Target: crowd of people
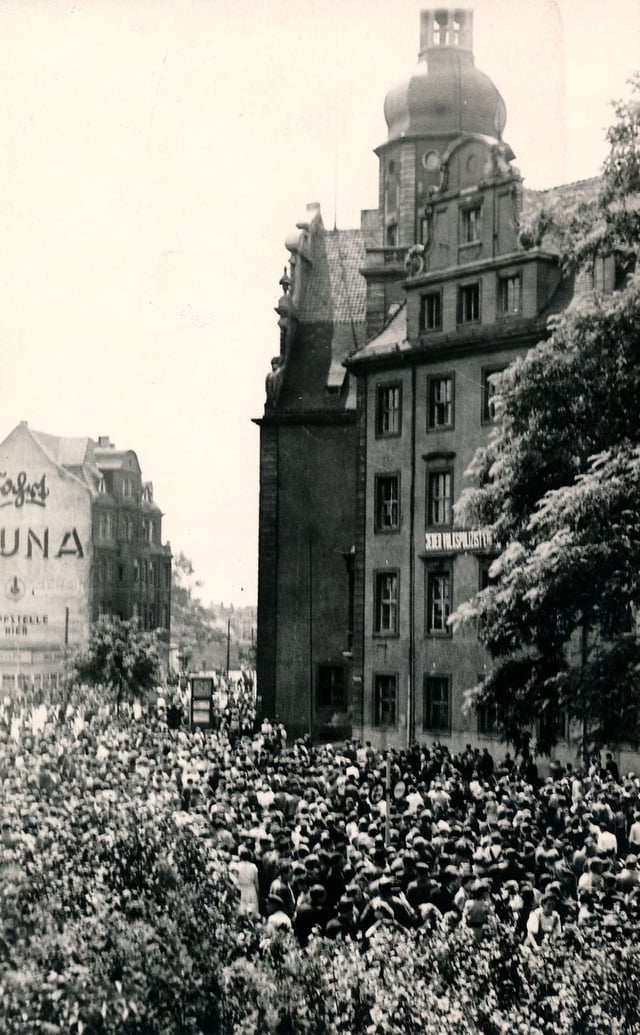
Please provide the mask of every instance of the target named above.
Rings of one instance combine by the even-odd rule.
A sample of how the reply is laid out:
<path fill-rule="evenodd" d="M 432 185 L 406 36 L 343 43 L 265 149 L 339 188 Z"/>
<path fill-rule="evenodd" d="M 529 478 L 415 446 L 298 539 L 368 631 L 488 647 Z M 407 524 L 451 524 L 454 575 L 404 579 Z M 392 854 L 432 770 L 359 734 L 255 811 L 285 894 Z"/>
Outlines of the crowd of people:
<path fill-rule="evenodd" d="M 77 837 L 99 820 L 111 837 L 118 823 L 151 823 L 158 814 L 170 815 L 178 826 L 190 825 L 206 843 L 211 867 L 230 877 L 240 923 L 260 924 L 266 936 L 288 928 L 304 947 L 314 931 L 331 938 L 368 938 L 381 925 L 415 929 L 466 927 L 478 941 L 491 937 L 492 916 L 507 924 L 534 953 L 549 939 L 580 936 L 581 929 L 598 925 L 613 929 L 640 917 L 640 775 L 620 775 L 611 756 L 580 768 L 556 766 L 551 777 L 541 778 L 532 758 L 515 759 L 501 749 L 498 762 L 485 746 L 454 754 L 444 744 L 418 745 L 385 754 L 355 740 L 314 746 L 307 737 L 288 743 L 285 728 L 265 720 L 257 734 L 244 735 L 224 721 L 218 730 L 171 729 L 155 716 L 140 719 L 84 714 L 81 708 L 73 715 L 37 723 L 27 713 L 3 713 L 0 764 L 2 840 L 5 864 L 45 851 L 53 867 L 62 841 Z"/>

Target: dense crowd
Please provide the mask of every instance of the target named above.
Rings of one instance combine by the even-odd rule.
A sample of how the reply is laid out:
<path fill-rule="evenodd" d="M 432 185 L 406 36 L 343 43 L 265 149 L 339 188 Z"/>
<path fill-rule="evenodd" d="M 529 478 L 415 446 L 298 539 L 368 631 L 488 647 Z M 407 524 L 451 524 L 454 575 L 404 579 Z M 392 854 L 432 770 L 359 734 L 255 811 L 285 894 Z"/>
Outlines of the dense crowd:
<path fill-rule="evenodd" d="M 486 747 L 452 755 L 445 744 L 383 754 L 354 740 L 314 747 L 305 737 L 288 746 L 285 727 L 265 721 L 257 735 L 245 736 L 226 720 L 214 731 L 168 730 L 161 720 L 104 722 L 99 714 L 66 719 L 63 727 L 6 711 L 0 769 L 4 859 L 46 850 L 55 861 L 57 841 L 118 805 L 120 821 L 153 822 L 154 814 L 170 812 L 178 825 L 192 825 L 206 843 L 212 867 L 229 874 L 236 890 L 238 914 L 263 924 L 266 933 L 289 927 L 304 946 L 314 930 L 329 937 L 368 937 L 380 925 L 399 925 L 407 929 L 467 926 L 478 939 L 487 936 L 492 915 L 509 924 L 533 951 L 544 941 L 600 922 L 609 927 L 640 917 L 640 778 L 631 773 L 621 779 L 611 755 L 581 770 L 557 767 L 553 776 L 541 780 L 531 757 L 515 761 L 507 751 L 498 765 Z"/>

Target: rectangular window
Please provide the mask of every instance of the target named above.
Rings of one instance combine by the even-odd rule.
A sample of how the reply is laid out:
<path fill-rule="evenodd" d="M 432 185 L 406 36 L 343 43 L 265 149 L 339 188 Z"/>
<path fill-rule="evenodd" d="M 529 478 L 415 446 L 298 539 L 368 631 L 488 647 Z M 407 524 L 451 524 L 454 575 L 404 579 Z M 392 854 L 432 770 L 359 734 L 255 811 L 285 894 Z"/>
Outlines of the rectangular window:
<path fill-rule="evenodd" d="M 374 674 L 374 726 L 395 726 L 397 722 L 397 674 Z"/>
<path fill-rule="evenodd" d="M 498 306 L 499 312 L 503 315 L 517 315 L 521 313 L 521 278 L 519 274 L 499 278 L 498 283 Z"/>
<path fill-rule="evenodd" d="M 441 428 L 452 428 L 454 424 L 454 386 L 453 375 L 428 378 L 428 430 L 435 430 Z"/>
<path fill-rule="evenodd" d="M 615 287 L 615 259 L 611 256 L 604 257 L 600 256 L 596 256 L 593 260 L 592 271 L 592 284 L 593 290 L 599 293 L 608 293 L 613 291 Z"/>
<path fill-rule="evenodd" d="M 452 476 L 451 471 L 434 471 L 427 474 L 427 527 L 433 527 L 450 526 L 452 521 Z"/>
<path fill-rule="evenodd" d="M 398 635 L 399 575 L 397 571 L 383 571 L 375 573 L 374 627 L 374 633 L 382 635 Z"/>
<path fill-rule="evenodd" d="M 471 244 L 480 241 L 481 217 L 481 206 L 477 206 L 465 208 L 461 210 L 461 244 Z"/>
<path fill-rule="evenodd" d="M 436 331 L 441 330 L 442 324 L 442 304 L 440 291 L 436 291 L 427 293 L 421 296 L 420 303 L 419 326 L 420 331 Z"/>
<path fill-rule="evenodd" d="M 461 286 L 458 291 L 457 320 L 459 324 L 465 324 L 478 321 L 480 317 L 480 283 L 474 283 Z"/>
<path fill-rule="evenodd" d="M 400 480 L 399 475 L 375 475 L 375 532 L 399 530 L 400 525 L 400 501 L 399 486 Z"/>
<path fill-rule="evenodd" d="M 498 418 L 497 408 L 496 404 L 499 391 L 498 386 L 499 376 L 504 367 L 497 368 L 487 368 L 482 371 L 482 423 L 494 423 Z"/>
<path fill-rule="evenodd" d="M 450 676 L 434 675 L 425 676 L 424 685 L 424 700 L 425 708 L 424 725 L 427 730 L 443 732 L 449 732 L 451 728 L 451 705 Z"/>
<path fill-rule="evenodd" d="M 478 584 L 479 590 L 483 590 L 494 583 L 495 580 L 490 577 L 490 570 L 493 563 L 496 558 L 495 556 L 485 556 L 478 559 L 479 573 Z"/>
<path fill-rule="evenodd" d="M 450 635 L 448 621 L 451 611 L 451 602 L 452 582 L 451 567 L 440 566 L 427 569 L 427 579 L 426 602 L 427 606 L 426 627 L 428 635 Z"/>
<path fill-rule="evenodd" d="M 401 431 L 401 384 L 378 385 L 376 399 L 376 435 L 383 436 L 399 435 Z"/>
<path fill-rule="evenodd" d="M 317 700 L 318 707 L 342 707 L 346 704 L 345 681 L 345 667 L 340 665 L 320 665 L 318 669 Z"/>
<path fill-rule="evenodd" d="M 477 719 L 478 733 L 485 735 L 493 735 L 499 733 L 499 716 L 497 704 L 494 703 L 490 704 L 479 704 L 477 707 Z"/>
<path fill-rule="evenodd" d="M 133 582 L 137 584 L 140 580 L 140 565 L 138 559 L 133 559 Z"/>

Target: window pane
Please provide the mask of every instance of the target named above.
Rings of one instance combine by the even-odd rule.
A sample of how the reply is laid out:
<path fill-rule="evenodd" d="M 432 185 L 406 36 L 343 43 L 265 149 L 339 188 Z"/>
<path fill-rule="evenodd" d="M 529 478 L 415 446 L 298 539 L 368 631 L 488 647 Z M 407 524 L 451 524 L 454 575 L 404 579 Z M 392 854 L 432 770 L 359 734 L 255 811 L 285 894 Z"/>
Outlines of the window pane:
<path fill-rule="evenodd" d="M 520 312 L 521 306 L 521 280 L 519 275 L 500 278 L 499 303 L 500 309 L 502 313 L 511 314 L 516 314 Z"/>
<path fill-rule="evenodd" d="M 465 323 L 479 320 L 480 295 L 480 289 L 479 284 L 472 284 L 461 287 L 458 294 L 458 323 Z"/>
<path fill-rule="evenodd" d="M 441 326 L 441 297 L 440 292 L 432 292 L 421 297 L 420 326 L 420 330 L 438 330 Z"/>
<path fill-rule="evenodd" d="M 378 726 L 395 725 L 397 720 L 397 680 L 395 675 L 374 675 L 374 724 Z"/>
<path fill-rule="evenodd" d="M 400 385 L 379 387 L 377 395 L 377 402 L 376 425 L 377 433 L 382 435 L 389 434 L 400 434 Z"/>
<path fill-rule="evenodd" d="M 428 573 L 427 594 L 427 629 L 429 633 L 448 633 L 448 621 L 451 603 L 450 599 L 451 585 L 450 571 L 432 571 Z"/>
<path fill-rule="evenodd" d="M 429 383 L 429 428 L 452 426 L 453 422 L 453 377 L 432 378 Z"/>
<path fill-rule="evenodd" d="M 480 224 L 481 210 L 479 206 L 473 208 L 462 210 L 462 243 L 473 243 L 480 240 Z"/>
<path fill-rule="evenodd" d="M 490 423 L 497 421 L 496 397 L 499 391 L 497 383 L 501 370 L 485 371 L 483 378 L 483 422 Z"/>
<path fill-rule="evenodd" d="M 429 729 L 446 731 L 450 730 L 450 686 L 448 677 L 437 676 L 425 678 L 425 727 Z"/>
<path fill-rule="evenodd" d="M 375 590 L 376 594 L 375 607 L 375 631 L 381 633 L 397 633 L 398 599 L 398 573 L 376 573 Z"/>
<path fill-rule="evenodd" d="M 378 476 L 376 480 L 376 530 L 398 529 L 399 525 L 399 480 L 397 476 Z"/>
<path fill-rule="evenodd" d="M 428 495 L 427 516 L 428 526 L 446 526 L 451 524 L 452 512 L 452 481 L 451 472 L 431 472 L 428 477 Z"/>
<path fill-rule="evenodd" d="M 340 706 L 344 704 L 345 698 L 345 674 L 343 666 L 321 665 L 318 671 L 318 706 Z"/>

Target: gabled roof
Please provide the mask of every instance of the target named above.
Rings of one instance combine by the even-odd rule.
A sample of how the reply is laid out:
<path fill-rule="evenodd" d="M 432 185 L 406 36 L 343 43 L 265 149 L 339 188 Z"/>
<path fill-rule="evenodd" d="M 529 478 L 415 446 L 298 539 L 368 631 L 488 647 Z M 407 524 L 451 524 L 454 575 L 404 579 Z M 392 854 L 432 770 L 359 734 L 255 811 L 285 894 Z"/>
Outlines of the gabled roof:
<path fill-rule="evenodd" d="M 88 437 L 61 437 L 30 429 L 32 435 L 40 444 L 54 461 L 63 467 L 78 468 L 84 464 L 93 462 L 93 441 Z"/>

